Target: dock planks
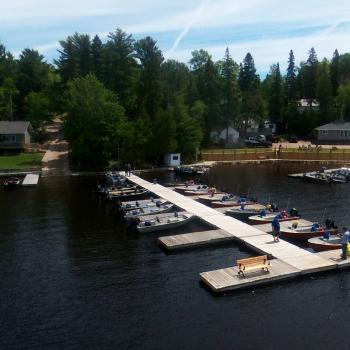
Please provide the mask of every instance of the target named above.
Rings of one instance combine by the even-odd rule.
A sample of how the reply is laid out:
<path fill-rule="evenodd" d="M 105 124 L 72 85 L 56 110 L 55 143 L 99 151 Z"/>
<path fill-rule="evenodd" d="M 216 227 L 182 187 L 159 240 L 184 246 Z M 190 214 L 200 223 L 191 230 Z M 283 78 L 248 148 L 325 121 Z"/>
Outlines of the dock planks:
<path fill-rule="evenodd" d="M 147 189 L 151 192 L 173 203 L 184 210 L 192 213 L 202 220 L 218 229 L 223 230 L 227 236 L 236 239 L 260 254 L 265 254 L 276 259 L 272 260 L 277 262 L 277 267 L 274 272 L 263 276 L 260 274 L 255 273 L 250 276 L 249 280 L 233 278 L 234 267 L 224 269 L 224 275 L 220 270 L 200 273 L 200 276 L 204 283 L 211 286 L 215 291 L 223 291 L 240 288 L 244 286 L 265 283 L 275 280 L 289 278 L 297 275 L 317 272 L 327 270 L 336 269 L 338 266 L 336 262 L 332 260 L 310 252 L 300 248 L 286 241 L 281 240 L 277 243 L 273 241 L 273 237 L 269 234 L 256 227 L 249 225 L 193 200 L 158 184 L 153 184 L 132 174 L 129 178 L 134 183 Z M 220 282 L 214 284 L 215 278 L 219 278 Z M 202 239 L 200 244 L 205 243 Z"/>
<path fill-rule="evenodd" d="M 171 251 L 202 246 L 213 244 L 226 241 L 234 240 L 234 237 L 223 230 L 213 230 L 197 232 L 190 233 L 171 236 L 167 236 L 158 238 L 158 242 L 167 250 Z"/>

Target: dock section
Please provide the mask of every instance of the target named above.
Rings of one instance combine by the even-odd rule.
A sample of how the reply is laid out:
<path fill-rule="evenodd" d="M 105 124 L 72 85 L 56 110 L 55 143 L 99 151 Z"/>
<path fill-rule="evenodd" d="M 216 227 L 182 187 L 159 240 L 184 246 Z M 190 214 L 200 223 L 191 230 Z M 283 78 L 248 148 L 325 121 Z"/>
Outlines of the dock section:
<path fill-rule="evenodd" d="M 134 183 L 147 189 L 151 192 L 173 203 L 184 210 L 192 213 L 208 224 L 224 231 L 229 236 L 257 252 L 274 258 L 282 263 L 280 268 L 274 272 L 273 280 L 293 277 L 297 274 L 305 274 L 334 269 L 338 267 L 336 262 L 300 248 L 286 241 L 274 242 L 271 235 L 255 227 L 228 216 L 191 199 L 162 186 L 158 184 L 153 184 L 132 174 L 128 179 Z M 216 284 L 211 282 L 213 279 L 213 272 L 203 273 L 200 275 L 201 279 L 215 291 L 221 291 L 222 288 L 217 289 Z M 272 273 L 249 277 L 258 283 L 267 283 L 271 281 Z M 224 290 L 237 289 L 239 280 L 233 279 L 228 279 Z M 246 279 L 242 279 L 240 285 L 247 285 Z M 218 269 L 214 274 L 218 275 Z"/>
<path fill-rule="evenodd" d="M 34 186 L 38 184 L 39 179 L 39 175 L 37 174 L 27 174 L 24 179 L 22 183 L 22 186 Z"/>
<path fill-rule="evenodd" d="M 190 233 L 171 236 L 167 236 L 158 238 L 158 242 L 166 249 L 170 251 L 181 250 L 181 249 L 192 248 L 214 244 L 222 242 L 231 241 L 235 239 L 232 235 L 223 230 L 213 230 L 197 232 Z"/>

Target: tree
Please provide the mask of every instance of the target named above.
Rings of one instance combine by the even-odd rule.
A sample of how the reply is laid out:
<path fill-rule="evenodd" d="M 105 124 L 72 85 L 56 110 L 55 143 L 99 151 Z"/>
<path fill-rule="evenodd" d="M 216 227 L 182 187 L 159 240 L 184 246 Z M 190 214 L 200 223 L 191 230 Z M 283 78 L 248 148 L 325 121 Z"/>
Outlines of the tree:
<path fill-rule="evenodd" d="M 269 116 L 274 122 L 279 124 L 283 122 L 282 118 L 283 106 L 283 82 L 278 62 L 277 64 L 271 66 L 270 71 L 269 78 L 268 76 L 269 81 L 268 92 L 268 106 Z"/>
<path fill-rule="evenodd" d="M 346 121 L 350 121 L 350 82 L 345 83 L 347 84 L 341 85 L 339 86 L 338 93 L 337 102 L 340 107 L 341 111 L 341 118 Z"/>
<path fill-rule="evenodd" d="M 70 36 L 65 40 L 58 41 L 63 49 L 58 50 L 60 57 L 56 60 L 53 61 L 57 66 L 61 76 L 64 83 L 67 83 L 71 79 L 77 77 L 79 73 L 78 64 L 77 54 L 76 49 L 73 42 L 73 38 Z"/>
<path fill-rule="evenodd" d="M 83 167 L 106 166 L 110 160 L 117 157 L 119 152 L 123 158 L 123 152 L 125 145 L 129 142 L 130 126 L 125 117 L 123 109 L 118 102 L 117 97 L 92 75 L 81 78 L 77 78 L 68 83 L 67 90 L 65 94 L 65 103 L 67 114 L 65 125 L 65 135 L 71 146 L 73 158 Z"/>
<path fill-rule="evenodd" d="M 160 109 L 161 93 L 161 65 L 164 59 L 162 54 L 155 41 L 150 37 L 143 38 L 135 43 L 135 57 L 141 62 L 141 73 L 139 85 L 139 111 L 143 110 L 151 119 L 155 118 Z"/>
<path fill-rule="evenodd" d="M 0 87 L 0 119 L 5 120 L 13 120 L 13 115 L 15 111 L 14 98 L 18 95 L 18 91 L 12 78 L 6 78 Z"/>
<path fill-rule="evenodd" d="M 189 63 L 192 71 L 197 71 L 204 67 L 207 62 L 212 59 L 208 52 L 202 49 L 198 50 L 196 50 L 191 52 L 192 57 Z"/>
<path fill-rule="evenodd" d="M 240 65 L 239 76 L 238 81 L 240 86 L 242 97 L 241 113 L 244 121 L 244 127 L 247 128 L 249 123 L 249 119 L 252 119 L 256 121 L 261 121 L 264 117 L 264 107 L 263 100 L 261 95 L 260 86 L 260 79 L 256 72 L 255 64 L 253 58 L 248 52 L 243 61 Z"/>
<path fill-rule="evenodd" d="M 102 80 L 107 88 L 118 95 L 120 103 L 125 109 L 128 114 L 130 114 L 134 111 L 137 99 L 136 92 L 139 77 L 138 74 L 138 67 L 135 59 L 134 58 L 134 41 L 133 37 L 120 29 L 118 28 L 113 32 L 109 33 L 107 42 L 104 47 L 103 52 L 103 63 L 102 72 L 103 78 Z"/>
<path fill-rule="evenodd" d="M 41 92 L 45 90 L 49 87 L 50 82 L 49 77 L 50 69 L 50 65 L 45 62 L 43 57 L 38 51 L 29 49 L 25 49 L 20 55 L 18 62 L 18 69 L 17 88 L 19 92 L 16 100 L 18 108 L 18 112 L 22 117 L 24 112 L 23 109 L 26 96 L 31 92 Z"/>
<path fill-rule="evenodd" d="M 337 91 L 339 86 L 340 80 L 340 56 L 337 49 L 336 49 L 333 55 L 330 66 L 330 77 L 332 85 L 332 94 L 334 98 L 337 94 Z"/>
<path fill-rule="evenodd" d="M 103 45 L 101 40 L 98 35 L 95 35 L 95 36 L 92 41 L 91 48 L 91 59 L 92 71 L 95 75 L 100 81 L 103 81 Z"/>
<path fill-rule="evenodd" d="M 317 98 L 319 102 L 320 106 L 320 116 L 319 120 L 320 124 L 325 123 L 333 119 L 332 111 L 333 99 L 333 89 L 331 80 L 330 75 L 330 69 L 328 61 L 324 59 L 319 66 L 318 78 L 316 92 Z"/>
<path fill-rule="evenodd" d="M 49 112 L 50 114 L 50 103 L 48 95 L 46 93 L 38 92 L 31 92 L 26 96 L 24 110 L 26 114 L 26 119 L 29 120 L 34 127 L 38 127 L 41 123 L 50 119 Z"/>
<path fill-rule="evenodd" d="M 301 65 L 301 74 L 304 98 L 308 100 L 310 104 L 316 97 L 316 90 L 318 74 L 318 61 L 316 53 L 314 48 L 311 48 L 309 52 L 309 56 L 305 64 Z"/>
<path fill-rule="evenodd" d="M 222 92 L 223 100 L 222 104 L 223 124 L 227 129 L 226 138 L 226 142 L 228 142 L 228 127 L 238 124 L 240 108 L 240 95 L 238 83 L 237 79 L 238 77 L 238 69 L 239 67 L 236 62 L 232 59 L 228 48 L 226 48 L 225 55 L 223 61 L 219 62 L 220 70 L 220 75 L 222 79 Z"/>
<path fill-rule="evenodd" d="M 285 92 L 286 96 L 287 104 L 290 104 L 296 101 L 297 97 L 297 78 L 296 73 L 295 60 L 293 50 L 291 50 L 289 54 L 288 65 L 285 82 Z"/>

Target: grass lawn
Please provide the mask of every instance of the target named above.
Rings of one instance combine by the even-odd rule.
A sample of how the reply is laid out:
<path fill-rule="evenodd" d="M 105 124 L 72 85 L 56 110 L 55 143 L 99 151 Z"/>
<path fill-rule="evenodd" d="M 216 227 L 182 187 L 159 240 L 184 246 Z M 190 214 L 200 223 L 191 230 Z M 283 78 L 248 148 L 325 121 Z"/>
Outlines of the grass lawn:
<path fill-rule="evenodd" d="M 21 154 L 10 156 L 0 156 L 0 170 L 15 169 L 41 168 L 41 161 L 44 155 L 44 153 L 21 153 Z"/>

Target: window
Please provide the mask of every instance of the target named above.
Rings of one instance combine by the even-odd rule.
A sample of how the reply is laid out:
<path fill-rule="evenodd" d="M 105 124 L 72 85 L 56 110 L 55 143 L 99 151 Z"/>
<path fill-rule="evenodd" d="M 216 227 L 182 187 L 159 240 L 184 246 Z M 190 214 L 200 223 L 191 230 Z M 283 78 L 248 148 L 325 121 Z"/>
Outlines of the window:
<path fill-rule="evenodd" d="M 328 130 L 321 130 L 321 134 L 326 135 L 324 134 L 328 134 Z"/>
<path fill-rule="evenodd" d="M 173 156 L 173 159 L 174 161 L 179 159 L 179 156 L 175 155 L 177 156 Z"/>
<path fill-rule="evenodd" d="M 16 142 L 16 136 L 15 135 L 11 135 L 11 142 L 14 143 Z"/>

